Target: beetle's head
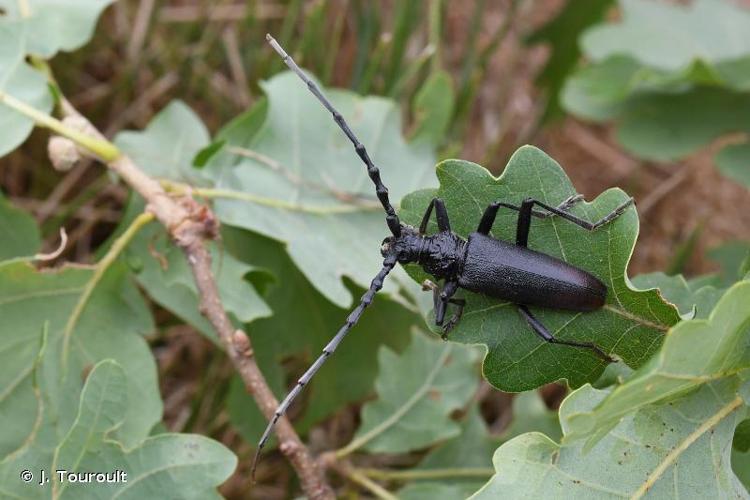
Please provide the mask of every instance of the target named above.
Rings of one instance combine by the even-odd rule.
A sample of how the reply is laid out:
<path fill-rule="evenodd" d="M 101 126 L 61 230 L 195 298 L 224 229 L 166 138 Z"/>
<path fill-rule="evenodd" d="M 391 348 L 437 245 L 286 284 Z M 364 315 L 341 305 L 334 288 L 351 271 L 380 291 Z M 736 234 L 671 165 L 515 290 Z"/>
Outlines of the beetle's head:
<path fill-rule="evenodd" d="M 384 258 L 390 255 L 395 255 L 398 261 L 402 263 L 415 262 L 419 253 L 422 238 L 413 227 L 402 225 L 402 230 L 400 236 L 390 236 L 385 238 L 381 245 L 381 254 Z"/>

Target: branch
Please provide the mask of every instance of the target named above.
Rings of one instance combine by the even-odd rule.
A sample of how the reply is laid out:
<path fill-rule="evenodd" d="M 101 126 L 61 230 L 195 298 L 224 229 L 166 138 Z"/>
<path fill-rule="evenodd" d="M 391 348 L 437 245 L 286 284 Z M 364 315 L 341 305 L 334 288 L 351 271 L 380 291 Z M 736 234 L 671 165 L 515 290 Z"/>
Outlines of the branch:
<path fill-rule="evenodd" d="M 124 154 L 71 105 L 64 97 L 60 98 L 60 108 L 65 117 L 64 121 L 60 121 L 33 108 L 0 91 L 0 101 L 34 120 L 36 124 L 50 129 L 74 142 L 90 156 L 95 156 L 104 162 L 147 201 L 147 211 L 153 214 L 167 230 L 174 241 L 184 252 L 195 279 L 200 296 L 200 310 L 213 326 L 222 342 L 229 357 L 250 393 L 267 419 L 271 419 L 278 404 L 255 360 L 250 340 L 245 332 L 234 328 L 221 303 L 217 287 L 211 271 L 211 258 L 203 240 L 216 238 L 218 231 L 218 223 L 209 208 L 198 203 L 188 196 L 173 198 L 169 196 L 158 182 L 144 173 L 128 156 Z M 334 495 L 321 470 L 287 419 L 282 416 L 276 428 L 280 449 L 287 457 L 296 471 L 306 495 L 313 499 L 333 499 Z"/>

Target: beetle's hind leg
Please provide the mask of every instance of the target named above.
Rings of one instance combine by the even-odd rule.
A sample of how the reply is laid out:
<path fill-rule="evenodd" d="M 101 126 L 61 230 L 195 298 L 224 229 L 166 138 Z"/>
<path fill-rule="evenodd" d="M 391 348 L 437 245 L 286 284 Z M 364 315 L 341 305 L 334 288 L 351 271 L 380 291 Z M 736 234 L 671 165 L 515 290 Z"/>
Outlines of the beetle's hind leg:
<path fill-rule="evenodd" d="M 605 361 L 610 363 L 616 361 L 593 343 L 587 342 L 580 342 L 561 340 L 556 338 L 537 318 L 533 316 L 528 307 L 522 305 L 518 305 L 518 310 L 534 331 L 539 336 L 545 341 L 550 343 L 588 349 L 595 353 L 598 357 Z"/>
<path fill-rule="evenodd" d="M 492 228 L 498 211 L 500 207 L 508 208 L 520 212 L 523 208 L 508 203 L 498 202 L 494 202 L 487 207 L 480 221 L 477 232 L 487 235 Z M 584 199 L 583 194 L 574 194 L 555 207 L 556 211 L 566 211 L 576 204 Z M 543 212 L 531 210 L 529 215 L 539 218 L 547 218 L 556 214 L 556 212 L 548 211 Z"/>
<path fill-rule="evenodd" d="M 422 285 L 423 290 L 427 291 L 431 289 L 433 292 L 433 299 L 435 314 L 435 324 L 442 327 L 443 332 L 441 336 L 442 340 L 447 340 L 447 336 L 450 330 L 457 324 L 461 317 L 466 303 L 465 299 L 452 297 L 458 289 L 458 283 L 455 281 L 448 281 L 442 289 L 436 284 L 429 280 L 425 280 Z M 456 306 L 455 310 L 452 316 L 445 323 L 445 318 L 449 303 Z"/>
<path fill-rule="evenodd" d="M 519 208 L 508 205 L 504 205 L 519 211 L 519 215 L 517 227 L 516 240 L 517 245 L 526 247 L 529 233 L 532 215 L 539 217 L 538 213 L 532 210 L 534 205 L 538 205 L 553 215 L 559 216 L 589 231 L 593 231 L 617 218 L 628 208 L 633 204 L 634 200 L 630 198 L 614 209 L 614 210 L 597 221 L 592 223 L 568 212 L 558 207 L 554 207 L 532 198 L 526 198 Z M 575 197 L 572 197 L 562 203 L 564 204 Z"/>

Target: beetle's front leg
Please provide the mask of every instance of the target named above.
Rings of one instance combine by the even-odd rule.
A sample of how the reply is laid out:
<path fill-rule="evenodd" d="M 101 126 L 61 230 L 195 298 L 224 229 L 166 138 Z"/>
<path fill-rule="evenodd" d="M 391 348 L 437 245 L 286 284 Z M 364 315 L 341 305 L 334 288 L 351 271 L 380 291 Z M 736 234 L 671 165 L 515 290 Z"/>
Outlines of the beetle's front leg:
<path fill-rule="evenodd" d="M 425 234 L 427 229 L 428 224 L 434 207 L 436 215 L 439 232 L 450 231 L 450 224 L 447 210 L 443 201 L 439 198 L 433 198 L 427 208 L 423 216 L 423 218 L 419 228 L 419 234 Z"/>
<path fill-rule="evenodd" d="M 461 317 L 465 306 L 465 300 L 452 297 L 458 289 L 458 281 L 448 281 L 442 289 L 436 284 L 429 280 L 425 280 L 422 285 L 423 290 L 432 290 L 435 314 L 435 325 L 443 327 L 442 339 L 447 341 L 447 333 L 457 324 Z M 444 325 L 448 304 L 452 304 L 456 305 L 456 311 Z"/>

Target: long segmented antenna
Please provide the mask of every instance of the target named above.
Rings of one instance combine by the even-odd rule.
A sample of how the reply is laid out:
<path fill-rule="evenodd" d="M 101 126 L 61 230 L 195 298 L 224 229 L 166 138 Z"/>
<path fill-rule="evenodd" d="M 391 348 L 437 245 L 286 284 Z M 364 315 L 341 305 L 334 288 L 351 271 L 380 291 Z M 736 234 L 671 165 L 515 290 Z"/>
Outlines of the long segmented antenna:
<path fill-rule="evenodd" d="M 388 190 L 381 180 L 379 170 L 371 160 L 365 147 L 358 139 L 340 113 L 336 110 L 317 85 L 309 78 L 271 35 L 267 34 L 266 39 L 291 70 L 295 72 L 313 94 L 332 115 L 335 121 L 352 143 L 357 154 L 366 165 L 368 174 L 375 186 L 377 195 L 386 213 L 386 222 L 393 236 L 400 236 L 401 230 L 400 222 L 395 210 L 389 201 Z"/>
<path fill-rule="evenodd" d="M 395 255 L 390 255 L 384 260 L 382 269 L 372 280 L 368 290 L 361 298 L 358 306 L 351 311 L 344 324 L 330 342 L 326 345 L 318 358 L 298 380 L 295 386 L 279 405 L 263 434 L 259 442 L 252 467 L 250 476 L 254 478 L 257 465 L 261 452 L 279 418 L 283 415 L 299 393 L 336 349 L 348 333 L 359 320 L 366 307 L 371 303 L 378 291 L 382 288 L 385 278 L 395 265 L 397 260 Z"/>

